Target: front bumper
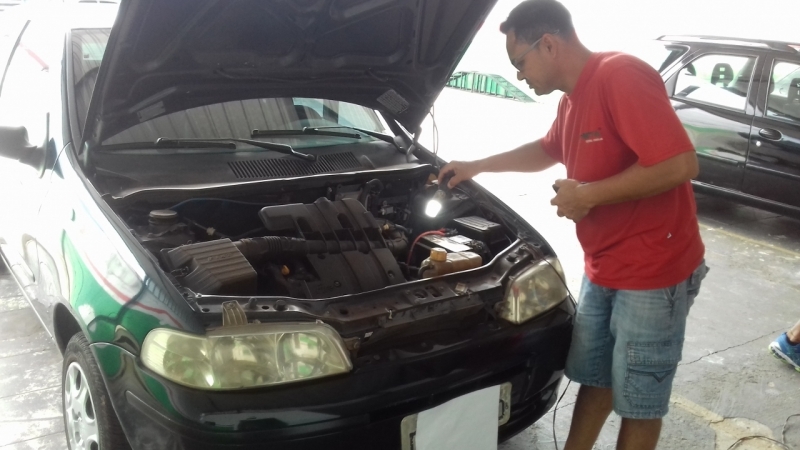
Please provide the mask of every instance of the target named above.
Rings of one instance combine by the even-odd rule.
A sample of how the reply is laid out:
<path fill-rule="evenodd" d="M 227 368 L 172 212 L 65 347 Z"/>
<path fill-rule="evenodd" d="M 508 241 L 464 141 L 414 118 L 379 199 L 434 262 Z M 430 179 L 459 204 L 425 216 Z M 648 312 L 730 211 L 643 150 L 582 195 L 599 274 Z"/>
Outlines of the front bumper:
<path fill-rule="evenodd" d="M 405 417 L 428 409 L 470 392 L 507 382 L 512 382 L 511 419 L 499 429 L 500 440 L 505 440 L 528 427 L 553 406 L 561 379 L 571 336 L 573 311 L 571 302 L 567 299 L 561 307 L 540 318 L 519 326 L 506 326 L 485 335 L 450 345 L 432 339 L 428 351 L 391 353 L 382 358 L 377 353 L 370 363 L 358 363 L 351 374 L 274 388 L 221 392 L 201 391 L 178 386 L 147 371 L 134 355 L 112 345 L 97 344 L 95 348 L 113 404 L 133 449 L 259 449 L 268 447 L 289 450 L 312 449 L 401 449 L 401 421 Z"/>

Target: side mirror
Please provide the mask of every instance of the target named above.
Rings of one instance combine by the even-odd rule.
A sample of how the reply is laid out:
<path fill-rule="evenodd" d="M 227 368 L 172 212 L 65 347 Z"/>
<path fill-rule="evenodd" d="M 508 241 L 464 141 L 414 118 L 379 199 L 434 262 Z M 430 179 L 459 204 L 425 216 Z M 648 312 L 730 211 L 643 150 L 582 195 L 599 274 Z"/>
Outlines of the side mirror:
<path fill-rule="evenodd" d="M 29 144 L 28 139 L 27 130 L 23 127 L 0 127 L 0 157 L 16 160 L 19 160 L 28 153 L 34 151 L 36 146 Z"/>
<path fill-rule="evenodd" d="M 44 170 L 45 160 L 45 148 L 30 144 L 28 140 L 28 135 L 25 127 L 6 127 L 0 126 L 0 157 L 15 160 L 32 167 L 42 174 Z"/>

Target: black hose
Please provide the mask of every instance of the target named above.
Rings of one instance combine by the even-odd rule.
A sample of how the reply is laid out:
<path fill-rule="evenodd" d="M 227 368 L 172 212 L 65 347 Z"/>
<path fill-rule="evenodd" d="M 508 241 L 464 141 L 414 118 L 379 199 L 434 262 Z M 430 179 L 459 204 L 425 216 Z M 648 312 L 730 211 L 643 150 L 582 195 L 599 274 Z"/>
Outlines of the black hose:
<path fill-rule="evenodd" d="M 386 245 L 393 255 L 398 256 L 404 255 L 408 250 L 408 244 L 409 246 L 408 238 L 404 235 L 401 234 L 400 236 L 395 238 L 389 239 L 385 239 Z"/>
<path fill-rule="evenodd" d="M 369 209 L 367 203 L 366 203 L 368 198 L 371 194 L 378 195 L 383 191 L 384 187 L 383 183 L 378 179 L 372 179 L 364 184 L 364 186 L 359 195 L 357 200 L 364 205 L 366 209 Z"/>
<path fill-rule="evenodd" d="M 419 278 L 423 278 L 424 272 L 433 267 L 430 263 L 431 262 L 424 262 L 420 267 L 418 271 L 418 276 Z"/>

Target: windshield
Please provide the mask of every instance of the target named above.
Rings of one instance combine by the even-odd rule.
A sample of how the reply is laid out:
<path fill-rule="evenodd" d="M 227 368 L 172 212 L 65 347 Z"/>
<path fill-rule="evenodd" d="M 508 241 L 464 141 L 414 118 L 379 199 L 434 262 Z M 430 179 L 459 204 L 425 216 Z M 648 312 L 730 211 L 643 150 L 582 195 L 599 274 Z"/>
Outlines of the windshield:
<path fill-rule="evenodd" d="M 336 126 L 355 127 L 370 131 L 383 132 L 384 126 L 374 110 L 359 105 L 333 100 L 289 97 L 285 98 L 261 98 L 224 102 L 165 114 L 142 122 L 105 140 L 103 146 L 142 142 L 152 142 L 161 137 L 181 139 L 250 138 L 253 130 L 301 130 L 306 127 L 325 127 Z M 76 106 L 81 130 L 85 122 L 94 85 L 111 29 L 74 30 L 72 41 L 72 51 Z M 298 148 L 351 143 L 352 139 L 339 137 L 310 136 L 272 136 L 264 139 L 286 143 Z M 360 141 L 371 141 L 370 137 L 364 136 Z"/>
<path fill-rule="evenodd" d="M 779 61 L 777 60 L 773 70 L 771 82 L 775 87 L 771 87 L 770 93 L 778 95 L 785 98 L 788 98 L 788 93 L 793 84 L 792 82 L 800 78 L 800 67 L 794 63 Z"/>

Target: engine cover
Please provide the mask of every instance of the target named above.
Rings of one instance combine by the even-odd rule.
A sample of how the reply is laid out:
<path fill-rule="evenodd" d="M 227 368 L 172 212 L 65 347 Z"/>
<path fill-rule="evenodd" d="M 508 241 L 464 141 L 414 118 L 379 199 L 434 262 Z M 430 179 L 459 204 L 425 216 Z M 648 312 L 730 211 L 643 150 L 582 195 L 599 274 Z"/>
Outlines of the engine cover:
<path fill-rule="evenodd" d="M 388 248 L 375 218 L 355 198 L 332 201 L 322 197 L 312 204 L 294 204 L 266 207 L 261 210 L 259 215 L 270 235 L 296 238 L 328 243 L 321 248 L 332 249 L 323 253 L 311 253 L 304 257 L 302 274 L 295 270 L 285 277 L 292 296 L 311 298 L 322 298 L 353 294 L 380 289 L 390 285 L 406 282 L 394 256 Z"/>

